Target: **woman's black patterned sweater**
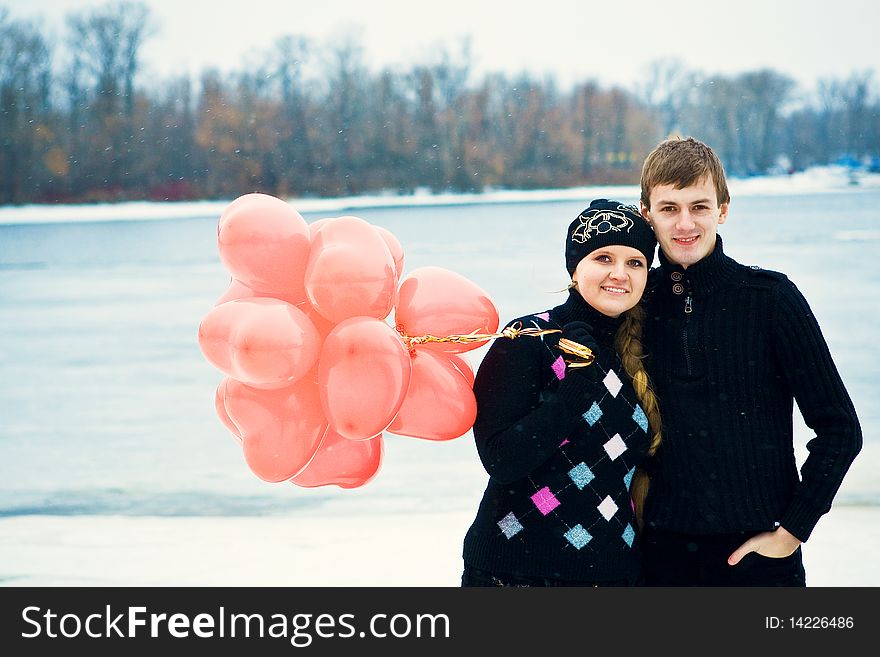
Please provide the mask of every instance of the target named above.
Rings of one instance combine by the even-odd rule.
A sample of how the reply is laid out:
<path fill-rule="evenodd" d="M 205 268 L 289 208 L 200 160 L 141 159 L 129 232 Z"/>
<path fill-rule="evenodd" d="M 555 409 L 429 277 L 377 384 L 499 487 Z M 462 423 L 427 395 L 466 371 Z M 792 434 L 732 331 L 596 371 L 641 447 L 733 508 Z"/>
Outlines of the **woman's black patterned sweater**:
<path fill-rule="evenodd" d="M 569 322 L 584 321 L 591 325 L 599 348 L 598 359 L 587 368 L 566 370 L 563 354 L 557 347 L 560 334 L 496 339 L 479 366 L 474 385 L 478 411 L 473 430 L 480 458 L 490 477 L 478 510 L 464 541 L 464 563 L 487 571 L 588 582 L 636 581 L 640 571 L 638 540 L 629 489 L 635 468 L 644 459 L 649 443 L 647 420 L 613 345 L 620 320 L 606 317 L 587 304 L 576 290 L 570 292 L 567 302 L 548 311 L 513 320 L 524 328 L 560 329 Z"/>

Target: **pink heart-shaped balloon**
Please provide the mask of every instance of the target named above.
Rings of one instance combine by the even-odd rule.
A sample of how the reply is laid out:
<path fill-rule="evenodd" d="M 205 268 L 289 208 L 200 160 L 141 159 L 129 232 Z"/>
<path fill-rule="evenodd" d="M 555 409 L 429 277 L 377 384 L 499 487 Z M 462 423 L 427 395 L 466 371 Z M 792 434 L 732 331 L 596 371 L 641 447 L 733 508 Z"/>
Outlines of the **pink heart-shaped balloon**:
<path fill-rule="evenodd" d="M 407 393 L 397 415 L 386 430 L 390 433 L 432 440 L 447 440 L 459 437 L 471 428 L 476 418 L 477 406 L 471 385 L 451 360 L 443 354 L 418 348 L 412 358 L 413 371 Z"/>
<path fill-rule="evenodd" d="M 330 425 L 335 431 L 350 439 L 363 440 L 379 434 L 388 426 L 399 410 L 409 384 L 412 371 L 411 359 L 398 334 L 383 321 L 368 317 L 354 317 L 339 323 L 326 338 L 320 353 L 318 368 L 322 407 Z"/>
<path fill-rule="evenodd" d="M 310 251 L 310 237 L 308 225 L 300 214 L 285 201 L 267 194 L 251 193 L 237 198 L 225 208 L 218 223 L 218 248 L 221 261 L 233 277 L 252 289 L 265 294 L 297 301 L 305 299 L 303 278 Z"/>
<path fill-rule="evenodd" d="M 225 406 L 229 417 L 240 431 L 245 459 L 252 472 L 264 481 L 275 482 L 283 481 L 295 476 L 305 468 L 316 452 L 327 427 L 327 422 L 321 410 L 319 391 L 314 371 L 292 385 L 284 388 L 270 390 L 253 388 L 233 379 L 228 380 L 225 396 Z"/>
<path fill-rule="evenodd" d="M 314 366 L 320 349 L 321 337 L 312 322 L 302 310 L 286 302 L 270 297 L 255 297 L 229 301 L 213 308 L 206 314 L 199 326 L 198 341 L 203 354 L 209 362 L 226 375 L 248 384 L 260 387 L 278 387 L 287 385 L 298 379 Z"/>
<path fill-rule="evenodd" d="M 384 451 L 382 434 L 364 440 L 352 441 L 328 428 L 315 455 L 304 470 L 289 481 L 301 487 L 316 487 L 328 485 L 336 485 L 342 488 L 354 488 L 362 486 L 371 480 L 377 473 L 381 465 Z"/>
<path fill-rule="evenodd" d="M 329 321 L 336 323 L 353 316 L 364 316 L 382 319 L 388 316 L 394 305 L 398 280 L 393 257 L 385 241 L 371 224 L 357 217 L 345 216 L 328 220 L 314 235 L 309 259 L 304 276 L 305 288 L 310 304 Z"/>
<path fill-rule="evenodd" d="M 473 282 L 460 274 L 441 267 L 429 266 L 413 270 L 401 283 L 395 313 L 395 321 L 405 335 L 412 337 L 427 335 L 441 337 L 472 334 L 491 334 L 497 331 L 499 322 L 498 311 L 488 294 Z M 459 343 L 454 342 L 426 343 L 420 346 L 437 351 L 458 353 L 475 349 L 486 343 L 486 339 L 479 341 Z"/>

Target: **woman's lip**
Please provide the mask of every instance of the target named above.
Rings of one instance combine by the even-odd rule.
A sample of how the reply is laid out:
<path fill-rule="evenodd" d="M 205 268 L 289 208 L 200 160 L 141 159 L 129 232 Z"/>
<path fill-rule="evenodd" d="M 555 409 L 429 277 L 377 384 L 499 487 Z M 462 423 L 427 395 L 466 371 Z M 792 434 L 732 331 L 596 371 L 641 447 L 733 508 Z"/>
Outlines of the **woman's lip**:
<path fill-rule="evenodd" d="M 620 295 L 628 293 L 628 290 L 614 286 L 601 286 L 601 289 L 611 294 Z"/>

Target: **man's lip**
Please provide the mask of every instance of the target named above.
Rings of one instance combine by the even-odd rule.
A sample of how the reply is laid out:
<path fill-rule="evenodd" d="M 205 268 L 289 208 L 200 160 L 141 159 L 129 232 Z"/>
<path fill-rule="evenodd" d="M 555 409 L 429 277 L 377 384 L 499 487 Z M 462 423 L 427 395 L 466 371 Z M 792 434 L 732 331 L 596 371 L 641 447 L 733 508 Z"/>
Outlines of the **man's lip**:
<path fill-rule="evenodd" d="M 691 235 L 693 236 L 674 237 L 673 240 L 676 243 L 684 246 L 688 246 L 695 243 L 699 239 L 699 235 Z M 686 242 L 682 242 L 683 239 L 691 241 Z"/>

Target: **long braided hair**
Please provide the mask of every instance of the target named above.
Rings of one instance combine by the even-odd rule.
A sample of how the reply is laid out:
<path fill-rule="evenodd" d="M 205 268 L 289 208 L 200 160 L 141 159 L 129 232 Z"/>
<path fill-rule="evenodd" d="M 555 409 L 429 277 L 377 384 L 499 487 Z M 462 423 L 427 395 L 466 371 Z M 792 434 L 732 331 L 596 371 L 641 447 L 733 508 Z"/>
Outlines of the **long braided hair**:
<path fill-rule="evenodd" d="M 617 331 L 615 338 L 615 346 L 620 356 L 623 367 L 631 379 L 634 390 L 648 419 L 650 439 L 648 454 L 649 459 L 655 454 L 661 443 L 661 421 L 657 400 L 642 362 L 644 355 L 641 340 L 642 325 L 644 320 L 644 309 L 638 304 L 624 313 L 624 319 Z M 637 468 L 631 483 L 631 495 L 639 528 L 643 526 L 644 503 L 647 496 L 650 481 L 648 475 L 641 468 Z"/>

